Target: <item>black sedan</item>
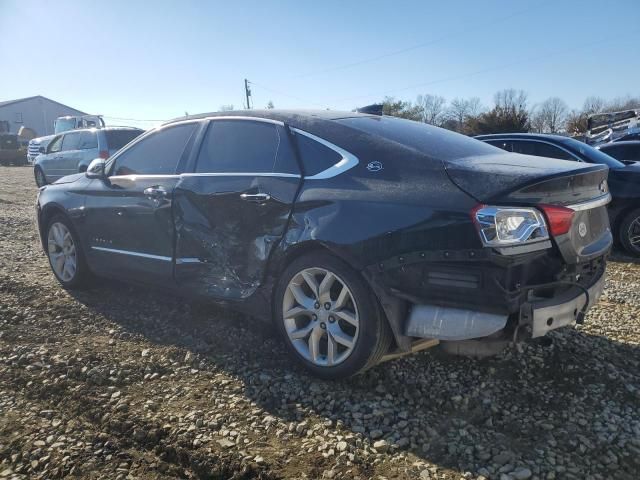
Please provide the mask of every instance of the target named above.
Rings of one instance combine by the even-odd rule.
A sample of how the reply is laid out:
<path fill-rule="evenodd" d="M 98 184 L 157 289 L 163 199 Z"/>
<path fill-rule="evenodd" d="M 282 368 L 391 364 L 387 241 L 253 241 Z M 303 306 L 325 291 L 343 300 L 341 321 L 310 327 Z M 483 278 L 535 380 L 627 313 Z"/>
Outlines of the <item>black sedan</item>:
<path fill-rule="evenodd" d="M 640 161 L 640 141 L 623 141 L 619 142 L 612 142 L 600 145 L 595 148 L 618 160 L 626 164 L 629 164 Z"/>
<path fill-rule="evenodd" d="M 503 149 L 507 151 L 558 159 L 568 160 L 597 165 L 607 165 L 610 170 L 608 181 L 613 199 L 609 206 L 609 212 L 612 229 L 616 238 L 628 253 L 640 257 L 640 164 L 633 162 L 624 162 L 610 156 L 602 151 L 576 140 L 563 136 L 540 134 L 519 134 L 505 134 L 483 135 L 476 138 Z"/>
<path fill-rule="evenodd" d="M 603 290 L 606 256 L 612 243 L 607 214 L 607 167 L 513 155 L 465 136 L 415 122 L 382 116 L 344 112 L 292 112 L 271 110 L 208 114 L 170 122 L 139 137 L 108 160 L 95 159 L 84 174 L 71 175 L 40 189 L 36 210 L 41 238 L 55 276 L 65 288 L 84 287 L 93 276 L 111 277 L 172 290 L 183 295 L 209 298 L 272 323 L 295 358 L 316 375 L 333 379 L 356 374 L 384 360 L 441 343 L 458 351 L 498 348 L 510 341 L 542 336 L 552 329 L 580 322 Z"/>

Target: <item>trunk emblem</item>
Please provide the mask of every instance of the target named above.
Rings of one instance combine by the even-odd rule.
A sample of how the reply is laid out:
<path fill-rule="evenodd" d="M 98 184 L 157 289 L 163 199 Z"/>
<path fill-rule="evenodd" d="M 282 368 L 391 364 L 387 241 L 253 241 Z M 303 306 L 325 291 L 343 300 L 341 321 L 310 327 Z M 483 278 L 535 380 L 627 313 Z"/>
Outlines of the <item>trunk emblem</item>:
<path fill-rule="evenodd" d="M 579 234 L 581 237 L 585 237 L 587 233 L 587 227 L 585 223 L 584 222 L 580 222 L 578 229 Z"/>
<path fill-rule="evenodd" d="M 370 171 L 373 172 L 377 172 L 383 169 L 383 166 L 381 162 L 377 161 L 373 161 L 368 163 L 366 168 Z"/>

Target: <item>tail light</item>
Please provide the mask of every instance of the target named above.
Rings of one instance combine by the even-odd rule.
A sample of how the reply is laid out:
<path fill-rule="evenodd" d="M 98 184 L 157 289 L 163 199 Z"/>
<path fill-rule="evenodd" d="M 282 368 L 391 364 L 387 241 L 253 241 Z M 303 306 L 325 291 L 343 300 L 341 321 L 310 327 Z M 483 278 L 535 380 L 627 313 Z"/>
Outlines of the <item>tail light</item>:
<path fill-rule="evenodd" d="M 571 228 L 575 211 L 569 208 L 560 206 L 550 205 L 538 205 L 543 211 L 547 219 L 547 220 L 551 234 L 555 236 L 565 234 L 569 232 Z"/>
<path fill-rule="evenodd" d="M 110 158 L 109 157 L 109 152 L 105 150 L 101 150 L 99 153 L 99 158 L 106 159 Z"/>
<path fill-rule="evenodd" d="M 549 239 L 547 224 L 541 212 L 535 208 L 521 207 L 506 207 L 479 205 L 471 211 L 471 216 L 485 247 L 498 247 L 519 245 L 543 241 Z"/>

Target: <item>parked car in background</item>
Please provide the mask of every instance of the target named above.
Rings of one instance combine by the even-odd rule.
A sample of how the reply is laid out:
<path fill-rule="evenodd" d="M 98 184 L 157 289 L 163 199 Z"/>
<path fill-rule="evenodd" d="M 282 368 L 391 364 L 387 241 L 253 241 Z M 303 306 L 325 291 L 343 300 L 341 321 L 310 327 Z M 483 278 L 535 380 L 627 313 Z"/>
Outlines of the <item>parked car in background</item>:
<path fill-rule="evenodd" d="M 612 229 L 615 236 L 627 252 L 636 256 L 640 256 L 640 164 L 622 162 L 591 146 L 570 138 L 556 135 L 534 134 L 519 134 L 505 134 L 483 135 L 476 138 L 508 151 L 525 154 L 565 160 L 604 165 L 608 166 L 610 170 L 608 180 L 611 193 L 613 199 L 609 206 L 609 212 Z"/>
<path fill-rule="evenodd" d="M 31 139 L 28 144 L 27 153 L 27 162 L 32 165 L 35 161 L 36 157 L 45 151 L 49 143 L 55 138 L 57 134 L 76 129 L 97 128 L 105 128 L 105 123 L 101 115 L 80 115 L 78 116 L 66 116 L 58 117 L 54 122 L 54 134 Z"/>
<path fill-rule="evenodd" d="M 624 135 L 613 141 L 613 142 L 634 141 L 640 141 L 640 132 L 635 132 L 637 133 L 632 133 Z"/>
<path fill-rule="evenodd" d="M 640 141 L 617 141 L 610 143 L 599 145 L 597 149 L 618 160 L 626 164 L 640 161 Z"/>
<path fill-rule="evenodd" d="M 32 164 L 35 162 L 36 157 L 40 155 L 45 152 L 48 145 L 51 141 L 56 135 L 50 135 L 48 136 L 38 137 L 30 140 L 28 143 L 27 152 L 27 163 Z"/>
<path fill-rule="evenodd" d="M 14 134 L 6 132 L 0 132 L 0 165 L 6 166 L 11 165 L 25 165 L 25 158 L 24 151 L 21 147 L 18 136 Z"/>
<path fill-rule="evenodd" d="M 37 158 L 34 165 L 34 174 L 36 183 L 39 187 L 55 181 L 64 176 L 85 171 L 90 162 L 96 158 L 106 159 L 132 140 L 144 132 L 140 129 L 131 127 L 107 127 L 99 129 L 74 130 L 55 136 L 45 149 L 40 150 L 41 154 Z"/>
<path fill-rule="evenodd" d="M 441 343 L 452 346 L 501 344 L 545 335 L 549 330 L 582 322 L 586 311 L 602 293 L 606 260 L 612 241 L 607 214 L 607 166 L 572 163 L 511 154 L 462 135 L 421 123 L 390 117 L 349 112 L 255 110 L 193 116 L 168 123 L 141 136 L 107 160 L 95 159 L 85 173 L 68 176 L 39 190 L 37 213 L 40 235 L 54 275 L 65 288 L 83 287 L 91 274 L 163 287 L 183 294 L 209 298 L 272 322 L 295 359 L 316 375 L 331 379 L 357 374 L 383 360 Z"/>

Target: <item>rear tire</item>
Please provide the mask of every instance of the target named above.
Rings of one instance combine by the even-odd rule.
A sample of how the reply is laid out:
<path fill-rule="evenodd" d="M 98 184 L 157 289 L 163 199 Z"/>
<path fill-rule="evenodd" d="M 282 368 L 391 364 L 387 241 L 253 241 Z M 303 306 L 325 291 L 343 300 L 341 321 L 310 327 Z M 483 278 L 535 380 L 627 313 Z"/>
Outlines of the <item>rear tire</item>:
<path fill-rule="evenodd" d="M 291 355 L 315 376 L 326 379 L 341 379 L 360 373 L 375 365 L 388 350 L 391 342 L 391 333 L 375 295 L 359 274 L 343 261 L 326 253 L 312 253 L 294 260 L 280 276 L 274 296 L 274 321 Z"/>
<path fill-rule="evenodd" d="M 48 184 L 48 182 L 46 178 L 46 176 L 41 168 L 42 167 L 37 166 L 35 167 L 34 168 L 34 173 L 35 181 L 38 187 L 42 187 Z"/>
<path fill-rule="evenodd" d="M 45 250 L 52 270 L 56 278 L 65 289 L 78 289 L 87 287 L 91 278 L 91 274 L 87 265 L 79 238 L 69 220 L 61 214 L 57 214 L 50 219 L 47 225 L 44 237 L 45 241 Z"/>
<path fill-rule="evenodd" d="M 630 211 L 626 216 L 625 216 L 620 224 L 619 231 L 619 239 L 626 252 L 634 256 L 640 257 L 640 208 Z"/>

